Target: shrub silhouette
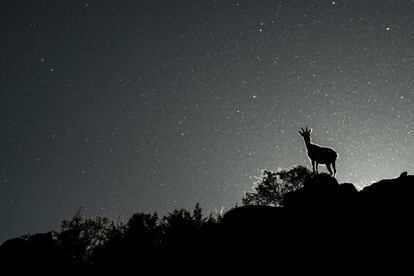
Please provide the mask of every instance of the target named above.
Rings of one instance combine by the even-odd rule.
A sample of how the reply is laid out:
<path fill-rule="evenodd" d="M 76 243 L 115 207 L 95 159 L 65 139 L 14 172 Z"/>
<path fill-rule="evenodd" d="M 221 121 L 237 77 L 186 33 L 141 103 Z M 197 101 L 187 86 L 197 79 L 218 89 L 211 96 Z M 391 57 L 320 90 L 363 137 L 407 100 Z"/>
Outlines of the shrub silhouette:
<path fill-rule="evenodd" d="M 302 187 L 305 181 L 311 176 L 311 172 L 305 167 L 301 166 L 297 166 L 289 170 L 280 170 L 276 172 L 265 170 L 261 179 L 255 186 L 253 192 L 247 192 L 242 200 L 243 205 L 262 205 L 279 207 L 283 206 L 283 201 L 285 194 L 296 190 Z"/>

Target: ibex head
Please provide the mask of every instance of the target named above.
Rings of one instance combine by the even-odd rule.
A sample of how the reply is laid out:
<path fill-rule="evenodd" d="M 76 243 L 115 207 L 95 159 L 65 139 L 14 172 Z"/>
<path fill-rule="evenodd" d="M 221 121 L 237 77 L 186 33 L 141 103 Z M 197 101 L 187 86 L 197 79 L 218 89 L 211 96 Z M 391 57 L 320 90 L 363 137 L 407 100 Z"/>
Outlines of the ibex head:
<path fill-rule="evenodd" d="M 304 139 L 309 139 L 310 141 L 310 134 L 312 131 L 312 129 L 308 129 L 307 125 L 305 129 L 301 128 L 301 132 L 300 130 L 299 133 L 302 137 L 303 136 Z"/>

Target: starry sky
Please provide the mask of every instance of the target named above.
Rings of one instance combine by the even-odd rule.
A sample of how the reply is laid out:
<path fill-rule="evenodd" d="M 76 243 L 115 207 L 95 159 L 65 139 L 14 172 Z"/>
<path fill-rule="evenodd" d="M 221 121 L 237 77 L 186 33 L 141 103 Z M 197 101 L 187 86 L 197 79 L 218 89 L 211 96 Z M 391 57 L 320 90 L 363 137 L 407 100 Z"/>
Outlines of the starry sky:
<path fill-rule="evenodd" d="M 311 168 L 299 129 L 307 125 L 313 128 L 312 140 L 320 145 L 333 147 L 339 153 L 337 178 L 339 182 L 351 182 L 360 188 L 379 179 L 397 177 L 403 170 L 413 174 L 414 156 L 414 1 L 258 1 L 205 1 L 163 0 L 131 1 L 5 0 L 0 2 L 0 125 L 0 241 L 23 234 L 57 230 L 61 221 L 71 217 L 81 206 L 85 216 L 104 215 L 115 219 L 126 218 L 135 212 L 159 212 L 162 216 L 175 208 L 192 208 L 198 201 L 207 213 L 227 210 L 237 204 L 265 169 L 275 170 L 300 165 Z"/>

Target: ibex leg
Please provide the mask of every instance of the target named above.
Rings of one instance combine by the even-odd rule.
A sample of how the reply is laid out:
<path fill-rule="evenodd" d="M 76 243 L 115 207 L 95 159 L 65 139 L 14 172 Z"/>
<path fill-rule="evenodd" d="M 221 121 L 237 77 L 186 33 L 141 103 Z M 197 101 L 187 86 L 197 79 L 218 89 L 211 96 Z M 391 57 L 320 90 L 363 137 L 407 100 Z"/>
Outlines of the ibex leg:
<path fill-rule="evenodd" d="M 333 171 L 334 171 L 333 175 L 335 178 L 336 172 L 336 167 L 335 162 L 332 163 Z"/>
<path fill-rule="evenodd" d="M 326 166 L 330 174 L 333 175 L 333 173 L 329 163 L 327 164 L 326 165 Z"/>

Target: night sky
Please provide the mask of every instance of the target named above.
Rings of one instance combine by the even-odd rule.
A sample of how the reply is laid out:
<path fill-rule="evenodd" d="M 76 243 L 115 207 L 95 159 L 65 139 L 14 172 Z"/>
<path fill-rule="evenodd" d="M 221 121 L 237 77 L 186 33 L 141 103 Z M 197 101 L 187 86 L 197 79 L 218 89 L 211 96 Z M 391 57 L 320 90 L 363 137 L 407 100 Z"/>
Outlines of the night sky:
<path fill-rule="evenodd" d="M 14 1 L 1 0 L 0 5 L 0 134 L 0 241 L 23 234 L 57 230 L 61 220 L 72 217 L 81 206 L 85 216 L 103 215 L 116 219 L 126 219 L 134 212 L 158 212 L 163 215 L 176 208 L 192 209 L 198 201 L 206 213 L 226 210 L 241 202 L 244 192 L 250 189 L 263 169 L 275 170 L 300 165 L 311 168 L 299 129 L 307 125 L 313 128 L 312 138 L 315 143 L 332 147 L 339 153 L 337 178 L 340 183 L 351 182 L 360 188 L 377 180 L 396 177 L 403 171 L 413 173 L 414 157 L 414 1 L 161 1 Z"/>

